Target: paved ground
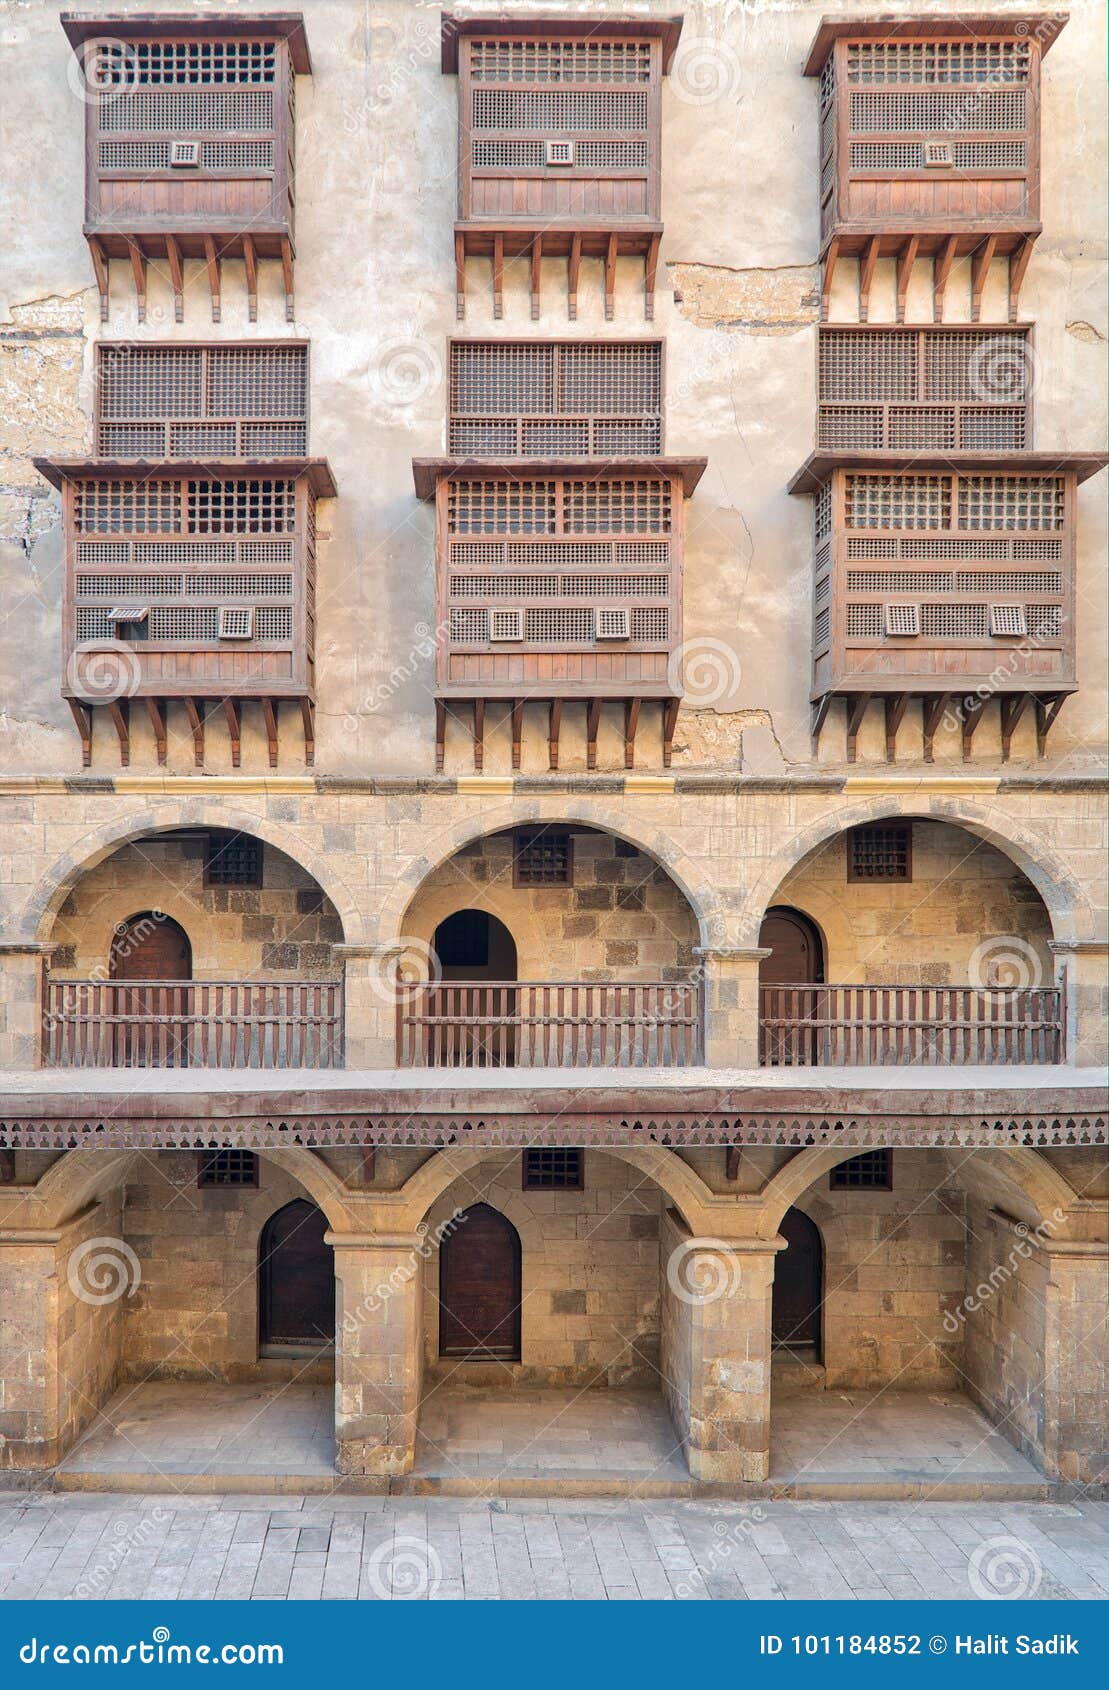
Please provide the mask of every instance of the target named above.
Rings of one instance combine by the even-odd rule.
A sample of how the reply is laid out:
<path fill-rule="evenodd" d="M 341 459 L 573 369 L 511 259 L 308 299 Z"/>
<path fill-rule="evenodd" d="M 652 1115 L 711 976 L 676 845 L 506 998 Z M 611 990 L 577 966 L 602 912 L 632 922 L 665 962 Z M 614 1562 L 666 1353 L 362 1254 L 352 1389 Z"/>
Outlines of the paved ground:
<path fill-rule="evenodd" d="M 501 1599 L 988 1598 L 1015 1595 L 1040 1598 L 1109 1598 L 1109 1503 L 936 1504 L 783 1502 L 756 1504 L 673 1502 L 376 1498 L 58 1495 L 0 1492 L 0 1598 L 331 1599 L 410 1597 Z"/>
<path fill-rule="evenodd" d="M 116 1393 L 62 1464 L 61 1475 L 74 1483 L 129 1490 L 180 1489 L 189 1479 L 262 1480 L 267 1489 L 326 1489 L 334 1470 L 333 1390 L 327 1385 L 297 1381 L 240 1385 L 153 1382 L 125 1387 Z M 688 1469 L 663 1399 L 656 1390 L 477 1388 L 452 1381 L 429 1384 L 422 1407 L 414 1479 L 495 1489 L 497 1480 L 548 1481 L 553 1487 L 600 1480 L 633 1487 L 653 1484 L 655 1497 L 689 1483 Z M 1037 1486 L 1043 1478 L 965 1397 L 953 1392 L 784 1390 L 773 1399 L 771 1479 L 782 1484 L 956 1483 L 965 1487 Z"/>

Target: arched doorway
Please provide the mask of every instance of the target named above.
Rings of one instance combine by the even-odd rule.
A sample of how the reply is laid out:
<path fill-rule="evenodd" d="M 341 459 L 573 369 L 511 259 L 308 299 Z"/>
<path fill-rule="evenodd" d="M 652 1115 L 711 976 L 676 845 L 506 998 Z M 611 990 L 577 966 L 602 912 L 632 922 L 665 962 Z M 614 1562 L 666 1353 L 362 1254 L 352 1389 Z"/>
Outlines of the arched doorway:
<path fill-rule="evenodd" d="M 759 962 L 760 1006 L 760 1061 L 767 1065 L 811 1065 L 819 1060 L 818 1035 L 809 1025 L 819 1013 L 821 994 L 811 988 L 825 980 L 823 940 L 815 924 L 799 910 L 778 905 L 767 912 L 760 928 L 759 946 L 771 952 Z"/>
<path fill-rule="evenodd" d="M 481 1202 L 465 1210 L 443 1240 L 439 1263 L 439 1356 L 512 1362 L 520 1360 L 521 1246 L 517 1230 L 501 1212 Z"/>
<path fill-rule="evenodd" d="M 456 911 L 436 926 L 432 946 L 440 974 L 440 985 L 433 991 L 430 1012 L 436 1019 L 433 1062 L 455 1066 L 512 1066 L 515 1062 L 515 1029 L 510 1023 L 517 1011 L 517 993 L 503 984 L 518 979 L 517 943 L 504 923 L 484 909 L 467 908 Z"/>
<path fill-rule="evenodd" d="M 189 937 L 179 923 L 155 909 L 138 913 L 117 924 L 110 949 L 109 963 L 112 1065 L 130 1067 L 187 1066 L 190 1058 L 187 992 L 179 984 L 192 979 L 192 955 Z"/>
<path fill-rule="evenodd" d="M 295 1199 L 271 1215 L 261 1232 L 259 1246 L 259 1347 L 261 1355 L 278 1355 L 307 1350 L 314 1354 L 335 1342 L 335 1281 L 332 1251 L 323 1239 L 329 1225 L 322 1211 L 307 1199 Z"/>
<path fill-rule="evenodd" d="M 192 951 L 188 935 L 178 922 L 158 911 L 147 911 L 136 914 L 117 924 L 111 946 L 108 971 L 112 980 L 141 981 L 189 981 L 192 977 Z"/>
<path fill-rule="evenodd" d="M 814 1362 L 821 1359 L 823 1284 L 823 1242 L 817 1225 L 799 1209 L 789 1208 L 778 1228 L 788 1247 L 776 1255 L 772 1297 L 772 1340 L 774 1347 L 807 1354 Z"/>

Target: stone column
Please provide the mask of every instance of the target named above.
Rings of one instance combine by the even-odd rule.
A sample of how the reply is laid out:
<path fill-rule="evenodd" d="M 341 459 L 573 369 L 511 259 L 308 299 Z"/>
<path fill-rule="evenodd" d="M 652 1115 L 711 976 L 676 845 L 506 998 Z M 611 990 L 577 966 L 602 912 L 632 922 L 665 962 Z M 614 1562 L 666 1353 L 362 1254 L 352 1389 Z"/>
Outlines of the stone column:
<path fill-rule="evenodd" d="M 775 1252 L 784 1246 L 780 1238 L 773 1241 L 692 1237 L 672 1210 L 664 1221 L 661 1252 L 662 1308 L 661 1368 L 664 1393 L 684 1447 L 692 1477 L 705 1481 L 762 1481 L 768 1477 L 770 1448 L 771 1298 Z"/>
<path fill-rule="evenodd" d="M 333 947 L 333 955 L 344 961 L 345 1066 L 349 1069 L 390 1069 L 396 1066 L 395 1045 L 396 1010 L 395 987 L 398 963 L 406 953 L 405 948 L 394 944 L 338 944 Z"/>
<path fill-rule="evenodd" d="M 57 1256 L 60 1231 L 0 1230 L 0 1470 L 51 1468 L 61 1457 L 57 1387 L 58 1303 Z"/>
<path fill-rule="evenodd" d="M 759 961 L 771 953 L 765 947 L 697 947 L 696 952 L 703 973 L 706 1017 L 705 1042 L 706 1066 L 721 1068 L 754 1068 L 758 1066 L 759 1036 Z"/>
<path fill-rule="evenodd" d="M 1098 1067 L 1105 1065 L 1109 1051 L 1109 985 L 1106 978 L 1109 965 L 1109 942 L 1066 940 L 1050 942 L 1050 949 L 1057 956 L 1060 979 L 1065 979 L 1067 998 L 1067 1062 L 1075 1066 Z"/>
<path fill-rule="evenodd" d="M 43 966 L 57 946 L 30 941 L 0 941 L 0 1069 L 26 1069 L 40 1066 L 43 1001 Z"/>
<path fill-rule="evenodd" d="M 336 1427 L 337 1465 L 342 1473 L 386 1476 L 410 1472 L 414 1462 L 417 1421 L 422 1379 L 423 1343 L 422 1294 L 424 1237 L 421 1233 L 386 1235 L 328 1233 L 326 1241 L 334 1247 L 337 1288 L 336 1325 Z"/>
<path fill-rule="evenodd" d="M 1049 1476 L 1082 1485 L 1100 1485 L 1109 1481 L 1109 1313 L 1106 1306 L 1106 1286 L 1109 1281 L 1109 1244 L 1053 1241 L 1044 1246 L 1048 1267 L 1045 1306 L 1043 1437 L 1045 1470 Z"/>

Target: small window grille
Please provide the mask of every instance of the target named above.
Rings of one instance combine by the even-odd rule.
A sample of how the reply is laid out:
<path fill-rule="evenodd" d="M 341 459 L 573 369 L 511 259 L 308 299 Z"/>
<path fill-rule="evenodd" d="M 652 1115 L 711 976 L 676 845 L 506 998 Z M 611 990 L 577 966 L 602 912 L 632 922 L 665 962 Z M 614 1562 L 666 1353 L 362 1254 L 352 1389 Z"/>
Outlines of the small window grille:
<path fill-rule="evenodd" d="M 253 637 L 254 621 L 254 609 L 246 607 L 225 607 L 220 607 L 219 614 L 218 637 L 222 640 L 248 640 Z"/>
<path fill-rule="evenodd" d="M 489 607 L 489 641 L 521 641 L 524 636 L 524 612 L 522 608 Z"/>
<path fill-rule="evenodd" d="M 545 144 L 545 161 L 548 166 L 568 167 L 574 165 L 574 145 L 573 141 L 547 140 Z"/>
<path fill-rule="evenodd" d="M 950 141 L 926 141 L 924 148 L 924 163 L 926 168 L 950 168 L 953 164 L 952 146 Z"/>
<path fill-rule="evenodd" d="M 628 608 L 605 608 L 597 607 L 596 612 L 596 639 L 601 640 L 627 640 L 630 636 L 630 621 Z"/>
<path fill-rule="evenodd" d="M 996 637 L 1023 636 L 1028 632 L 1024 607 L 1020 605 L 991 605 L 990 610 L 990 633 Z"/>
<path fill-rule="evenodd" d="M 213 1152 L 204 1151 L 198 1152 L 198 1187 L 257 1187 L 259 1183 L 258 1172 L 258 1159 L 255 1153 L 240 1149 L 228 1149 Z"/>
<path fill-rule="evenodd" d="M 533 831 L 519 831 L 515 836 L 513 850 L 513 884 L 518 887 L 539 886 L 572 886 L 573 844 L 571 833 L 552 829 L 542 829 Z"/>
<path fill-rule="evenodd" d="M 848 852 L 847 879 L 853 882 L 884 881 L 911 881 L 911 854 L 912 830 L 909 824 L 885 823 L 853 828 L 848 836 L 847 848 Z"/>
<path fill-rule="evenodd" d="M 171 167 L 176 168 L 197 167 L 199 163 L 199 142 L 190 140 L 175 140 L 171 143 L 170 160 Z"/>
<path fill-rule="evenodd" d="M 839 1164 L 831 1170 L 830 1188 L 834 1190 L 866 1189 L 875 1190 L 892 1190 L 892 1152 L 888 1150 L 876 1150 L 862 1153 Z"/>
<path fill-rule="evenodd" d="M 204 876 L 205 884 L 210 887 L 261 888 L 263 883 L 263 846 L 261 841 L 250 835 L 231 832 L 211 832 L 207 839 Z"/>
<path fill-rule="evenodd" d="M 582 1190 L 584 1183 L 584 1154 L 581 1149 L 558 1148 L 524 1150 L 522 1174 L 524 1190 Z"/>
<path fill-rule="evenodd" d="M 887 603 L 884 607 L 884 630 L 887 637 L 914 637 L 920 635 L 920 610 L 917 604 Z"/>

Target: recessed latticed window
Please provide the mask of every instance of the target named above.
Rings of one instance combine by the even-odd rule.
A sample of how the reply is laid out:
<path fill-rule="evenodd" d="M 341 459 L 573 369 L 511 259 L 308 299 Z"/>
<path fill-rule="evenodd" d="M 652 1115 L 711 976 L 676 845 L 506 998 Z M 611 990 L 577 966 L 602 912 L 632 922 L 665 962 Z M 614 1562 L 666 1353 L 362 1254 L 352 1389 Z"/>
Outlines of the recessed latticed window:
<path fill-rule="evenodd" d="M 558 1148 L 528 1149 L 523 1152 L 523 1188 L 529 1190 L 581 1190 L 584 1182 L 584 1153 L 581 1149 Z"/>
<path fill-rule="evenodd" d="M 892 84 L 1017 84 L 1027 81 L 1030 68 L 1030 49 L 1027 39 L 1000 40 L 961 39 L 957 40 L 885 41 L 850 42 L 847 52 L 847 82 L 857 85 Z"/>
<path fill-rule="evenodd" d="M 888 1150 L 875 1150 L 861 1153 L 839 1164 L 831 1170 L 830 1187 L 834 1190 L 866 1189 L 877 1190 L 892 1190 L 892 1152 Z"/>
<path fill-rule="evenodd" d="M 200 1151 L 199 1158 L 198 1185 L 202 1187 L 254 1187 L 258 1185 L 258 1160 L 256 1155 L 250 1151 L 238 1149 L 226 1149 L 217 1151 Z"/>
<path fill-rule="evenodd" d="M 470 71 L 473 81 L 515 83 L 629 83 L 650 81 L 651 71 L 650 42 L 498 39 L 475 39 L 470 48 Z"/>
<path fill-rule="evenodd" d="M 907 881 L 911 879 L 911 828 L 910 824 L 886 823 L 855 828 L 848 834 L 848 879 L 854 881 Z"/>
<path fill-rule="evenodd" d="M 449 449 L 459 455 L 521 456 L 647 454 L 661 451 L 661 345 L 657 342 L 609 344 L 455 342 L 451 350 L 451 404 Z"/>
<path fill-rule="evenodd" d="M 96 427 L 98 448 L 103 455 L 165 458 L 300 455 L 307 450 L 307 348 L 303 346 L 187 347 L 102 345 L 98 350 Z"/>
<path fill-rule="evenodd" d="M 514 839 L 514 883 L 518 886 L 570 886 L 572 882 L 572 840 L 569 832 L 553 829 L 544 829 L 534 832 L 519 832 Z"/>
<path fill-rule="evenodd" d="M 258 888 L 262 886 L 263 857 L 263 843 L 251 835 L 232 832 L 214 832 L 208 835 L 205 862 L 205 880 L 207 885 L 246 888 Z"/>
<path fill-rule="evenodd" d="M 276 46 L 272 41 L 245 40 L 177 41 L 105 41 L 94 50 L 92 81 L 97 88 L 148 86 L 239 84 L 270 84 L 275 80 Z"/>

